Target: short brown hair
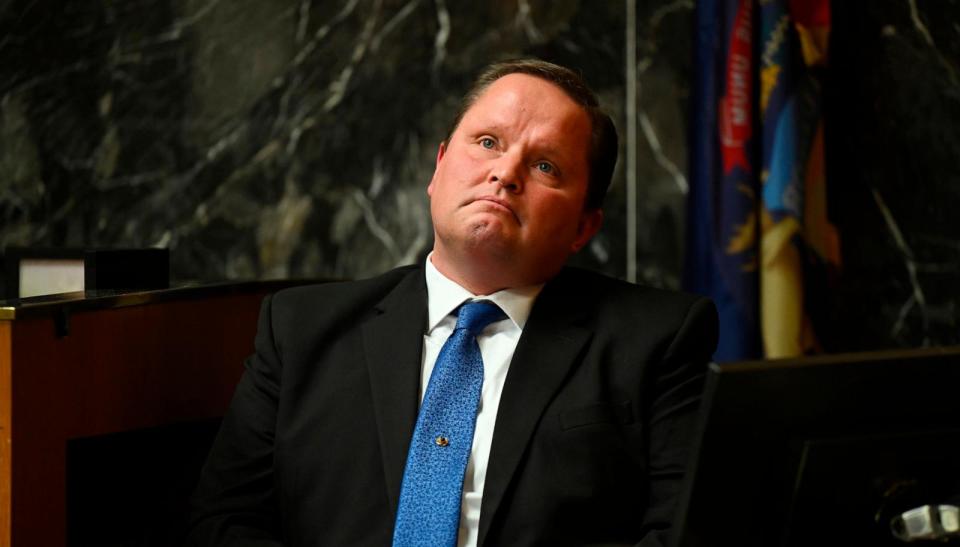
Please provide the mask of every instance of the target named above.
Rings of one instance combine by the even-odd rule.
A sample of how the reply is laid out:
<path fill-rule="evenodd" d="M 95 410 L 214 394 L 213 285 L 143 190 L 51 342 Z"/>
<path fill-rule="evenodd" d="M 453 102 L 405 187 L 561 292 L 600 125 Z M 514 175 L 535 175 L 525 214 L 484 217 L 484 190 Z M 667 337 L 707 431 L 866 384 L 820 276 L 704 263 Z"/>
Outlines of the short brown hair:
<path fill-rule="evenodd" d="M 618 137 L 612 120 L 599 106 L 598 98 L 579 74 L 567 68 L 537 59 L 521 59 L 496 63 L 489 66 L 481 73 L 461 100 L 459 109 L 447 135 L 448 141 L 469 109 L 491 84 L 504 76 L 515 73 L 525 74 L 545 80 L 557 86 L 585 110 L 591 121 L 592 133 L 588 152 L 589 174 L 587 194 L 584 205 L 585 209 L 597 209 L 601 207 L 611 181 L 618 154 Z"/>

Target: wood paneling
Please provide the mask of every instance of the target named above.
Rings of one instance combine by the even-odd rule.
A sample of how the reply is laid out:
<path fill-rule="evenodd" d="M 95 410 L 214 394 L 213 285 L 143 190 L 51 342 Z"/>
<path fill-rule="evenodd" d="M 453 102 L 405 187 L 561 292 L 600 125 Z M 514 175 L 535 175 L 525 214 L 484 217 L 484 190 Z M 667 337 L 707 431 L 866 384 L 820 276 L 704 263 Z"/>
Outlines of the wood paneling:
<path fill-rule="evenodd" d="M 242 362 L 252 351 L 258 310 L 265 290 L 246 293 L 156 302 L 106 309 L 83 309 L 67 314 L 68 335 L 59 337 L 55 322 L 59 314 L 36 314 L 0 323 L 0 535 L 0 546 L 64 545 L 66 540 L 66 445 L 69 440 L 222 416 L 242 371 Z"/>

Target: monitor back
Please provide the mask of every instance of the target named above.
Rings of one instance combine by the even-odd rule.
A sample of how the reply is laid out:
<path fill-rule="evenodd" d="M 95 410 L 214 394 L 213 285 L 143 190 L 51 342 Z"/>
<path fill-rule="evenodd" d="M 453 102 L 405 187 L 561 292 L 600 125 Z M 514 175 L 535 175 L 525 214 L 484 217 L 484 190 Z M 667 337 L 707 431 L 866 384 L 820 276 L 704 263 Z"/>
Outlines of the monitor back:
<path fill-rule="evenodd" d="M 710 367 L 701 414 L 701 429 L 692 469 L 680 505 L 674 542 L 677 547 L 735 546 L 762 546 L 903 545 L 890 533 L 890 518 L 917 505 L 960 501 L 960 347 L 909 351 L 853 354 L 775 361 L 763 361 Z"/>

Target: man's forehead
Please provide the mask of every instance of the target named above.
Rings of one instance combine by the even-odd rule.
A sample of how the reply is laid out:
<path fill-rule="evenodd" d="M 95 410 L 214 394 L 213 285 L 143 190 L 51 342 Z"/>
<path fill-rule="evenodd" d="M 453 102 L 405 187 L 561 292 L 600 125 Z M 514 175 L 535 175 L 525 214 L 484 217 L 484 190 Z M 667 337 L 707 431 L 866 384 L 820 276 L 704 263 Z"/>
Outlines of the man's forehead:
<path fill-rule="evenodd" d="M 498 100 L 512 100 L 534 98 L 546 96 L 550 96 L 570 103 L 571 106 L 580 107 L 559 85 L 539 77 L 523 73 L 512 73 L 501 77 L 489 84 L 479 95 L 474 105 L 483 101 Z"/>
<path fill-rule="evenodd" d="M 516 122 L 518 114 L 525 118 L 530 118 L 538 122 L 551 124 L 576 125 L 585 120 L 589 127 L 589 116 L 584 108 L 573 100 L 561 87 L 545 79 L 521 73 L 511 73 L 500 78 L 490 84 L 477 98 L 465 114 L 464 119 L 469 118 L 493 127 L 505 128 Z M 544 105 L 549 102 L 549 109 Z"/>

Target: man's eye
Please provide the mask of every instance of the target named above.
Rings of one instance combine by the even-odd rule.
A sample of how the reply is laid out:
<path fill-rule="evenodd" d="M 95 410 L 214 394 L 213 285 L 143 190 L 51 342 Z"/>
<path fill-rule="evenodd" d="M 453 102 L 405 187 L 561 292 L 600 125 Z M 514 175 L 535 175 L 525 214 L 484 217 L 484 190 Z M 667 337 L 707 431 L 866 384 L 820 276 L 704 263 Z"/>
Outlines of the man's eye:
<path fill-rule="evenodd" d="M 540 171 L 547 174 L 552 174 L 555 172 L 555 168 L 550 163 L 546 162 L 539 162 L 536 167 Z"/>
<path fill-rule="evenodd" d="M 493 139 L 488 137 L 483 137 L 480 141 L 481 146 L 487 149 L 493 149 L 495 145 L 495 143 Z"/>

